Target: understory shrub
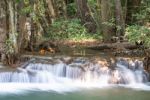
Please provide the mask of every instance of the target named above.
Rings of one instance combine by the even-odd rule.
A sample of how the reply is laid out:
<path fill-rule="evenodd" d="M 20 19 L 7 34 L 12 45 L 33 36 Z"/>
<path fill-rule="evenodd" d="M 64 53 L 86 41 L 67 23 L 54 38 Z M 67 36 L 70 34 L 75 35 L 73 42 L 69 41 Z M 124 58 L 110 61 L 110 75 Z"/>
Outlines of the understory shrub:
<path fill-rule="evenodd" d="M 150 47 L 150 28 L 145 26 L 135 25 L 131 25 L 133 26 L 128 26 L 126 29 L 125 35 L 126 37 L 129 41 L 130 42 L 134 43 L 139 41 L 143 41 L 144 45 L 148 47 Z"/>
<path fill-rule="evenodd" d="M 78 19 L 71 19 L 67 20 L 61 19 L 56 20 L 51 26 L 50 25 L 48 36 L 51 39 L 59 39 L 57 40 L 62 39 L 76 40 L 91 39 L 100 39 L 101 37 L 101 35 L 100 34 L 88 33 L 86 27 L 85 29 L 84 25 L 82 25 L 80 20 Z"/>

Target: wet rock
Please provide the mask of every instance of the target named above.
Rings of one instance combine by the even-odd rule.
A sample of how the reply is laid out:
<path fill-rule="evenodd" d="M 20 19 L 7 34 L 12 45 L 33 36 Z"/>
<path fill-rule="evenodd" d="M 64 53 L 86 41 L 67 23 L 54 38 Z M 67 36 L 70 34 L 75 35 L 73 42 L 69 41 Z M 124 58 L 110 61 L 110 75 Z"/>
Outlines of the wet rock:
<path fill-rule="evenodd" d="M 27 72 L 27 70 L 22 68 L 17 68 L 17 72 L 22 73 L 22 72 L 25 73 Z"/>
<path fill-rule="evenodd" d="M 150 74 L 150 56 L 146 56 L 148 57 L 145 57 L 143 63 L 144 61 L 144 69 L 148 71 Z"/>
<path fill-rule="evenodd" d="M 123 65 L 127 67 L 129 67 L 129 61 L 126 59 L 121 58 L 117 59 L 117 62 L 115 63 Z"/>
<path fill-rule="evenodd" d="M 114 70 L 114 72 L 113 70 L 110 78 L 109 83 L 113 84 L 117 84 L 121 83 L 121 78 L 118 70 Z"/>
<path fill-rule="evenodd" d="M 87 62 L 88 60 L 84 58 L 81 57 L 81 58 L 74 59 L 73 62 L 74 63 L 83 64 Z"/>
<path fill-rule="evenodd" d="M 138 60 L 135 60 L 134 64 L 135 62 L 135 66 L 136 70 L 143 70 L 143 62 Z"/>
<path fill-rule="evenodd" d="M 131 61 L 130 59 L 128 68 L 132 70 L 136 70 L 137 69 L 135 65 L 135 63 L 132 59 Z"/>
<path fill-rule="evenodd" d="M 31 69 L 27 69 L 28 74 L 32 76 L 35 76 L 37 73 L 37 71 Z"/>
<path fill-rule="evenodd" d="M 143 82 L 146 83 L 144 82 L 149 82 L 150 80 L 150 75 L 147 71 L 143 71 Z"/>
<path fill-rule="evenodd" d="M 71 64 L 73 60 L 73 58 L 69 57 L 65 57 L 61 58 L 61 61 L 66 64 Z"/>
<path fill-rule="evenodd" d="M 125 74 L 121 74 L 123 73 L 118 70 L 115 70 L 111 72 L 111 76 L 109 80 L 109 83 L 114 84 L 128 84 L 129 83 L 125 76 L 122 76 Z"/>

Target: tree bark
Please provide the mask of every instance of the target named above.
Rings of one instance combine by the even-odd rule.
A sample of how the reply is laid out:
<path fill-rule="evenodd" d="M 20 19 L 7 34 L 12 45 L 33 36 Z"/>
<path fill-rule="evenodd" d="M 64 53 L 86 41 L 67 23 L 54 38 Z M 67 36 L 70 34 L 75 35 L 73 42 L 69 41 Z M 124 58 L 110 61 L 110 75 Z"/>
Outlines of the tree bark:
<path fill-rule="evenodd" d="M 77 14 L 78 16 L 81 20 L 83 25 L 87 28 L 89 32 L 94 33 L 96 32 L 96 24 L 93 19 L 90 13 L 90 11 L 88 7 L 87 0 L 75 0 L 76 2 L 77 10 Z"/>
<path fill-rule="evenodd" d="M 50 14 L 52 24 L 53 23 L 55 19 L 56 15 L 55 11 L 52 0 L 46 0 L 46 2 L 48 7 L 48 11 Z"/>
<path fill-rule="evenodd" d="M 9 0 L 8 4 L 9 8 L 10 18 L 10 28 L 9 35 L 10 33 L 9 38 L 10 39 L 12 39 L 12 43 L 14 51 L 14 53 L 16 53 L 17 55 L 18 51 L 17 38 L 17 33 L 18 35 L 17 30 L 17 26 L 16 28 L 17 24 L 17 23 L 15 19 L 18 19 L 14 17 L 16 17 L 15 14 L 15 10 L 14 5 L 15 7 L 15 2 L 13 0 Z"/>
<path fill-rule="evenodd" d="M 3 50 L 1 51 L 2 53 L 1 59 L 4 64 L 10 64 L 8 65 L 15 63 L 18 56 L 17 56 L 19 52 L 18 53 L 17 37 L 17 22 L 15 8 L 16 6 L 14 1 L 12 0 L 2 0 L 1 3 L 2 8 L 0 7 L 2 9 L 3 13 L 2 15 L 3 15 L 2 19 L 4 20 L 1 20 L 2 22 L 0 26 L 1 29 L 2 27 L 2 32 L 0 32 L 4 35 L 1 35 L 5 37 L 2 40 L 2 46 Z"/>
<path fill-rule="evenodd" d="M 111 18 L 112 17 L 110 11 L 111 13 L 111 9 L 110 4 L 111 0 L 101 0 L 101 2 L 99 2 L 101 6 L 101 19 L 102 23 L 101 21 L 102 25 L 102 31 L 104 38 L 104 42 L 110 42 L 111 40 L 112 34 L 111 29 L 112 31 L 112 27 L 107 24 L 107 22 L 108 24 Z"/>
<path fill-rule="evenodd" d="M 67 13 L 66 4 L 65 0 L 52 0 L 53 2 L 53 6 L 55 10 L 55 13 L 56 17 L 63 17 L 67 19 Z"/>
<path fill-rule="evenodd" d="M 115 8 L 116 22 L 116 35 L 118 38 L 118 42 L 120 42 L 121 35 L 122 37 L 124 35 L 125 27 L 125 23 L 123 22 L 125 22 L 123 17 L 123 13 L 122 9 L 121 2 L 120 0 L 115 0 Z"/>
<path fill-rule="evenodd" d="M 3 61 L 2 57 L 3 58 L 2 56 L 4 56 L 5 48 L 5 41 L 7 37 L 7 33 L 6 35 L 7 31 L 8 31 L 6 26 L 7 26 L 6 20 L 7 14 L 7 9 L 6 2 L 3 0 L 1 0 L 0 5 L 0 38 L 1 36 L 0 41 L 0 49 L 1 61 Z"/>

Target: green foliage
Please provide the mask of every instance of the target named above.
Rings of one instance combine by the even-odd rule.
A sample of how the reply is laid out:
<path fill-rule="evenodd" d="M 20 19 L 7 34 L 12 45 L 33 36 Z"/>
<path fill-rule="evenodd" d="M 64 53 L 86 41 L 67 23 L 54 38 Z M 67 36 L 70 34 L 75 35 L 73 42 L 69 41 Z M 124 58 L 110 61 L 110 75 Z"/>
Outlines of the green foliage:
<path fill-rule="evenodd" d="M 109 21 L 101 23 L 103 24 L 101 25 L 105 25 L 111 27 L 116 27 L 116 29 L 120 30 L 118 28 L 120 27 L 118 26 L 117 26 L 115 22 L 115 18 L 111 18 Z"/>
<path fill-rule="evenodd" d="M 101 33 L 101 21 L 100 14 L 101 16 L 100 12 L 100 8 L 97 2 L 97 0 L 88 0 L 88 4 L 90 11 L 90 13 L 96 24 L 97 28 L 97 32 L 100 33 Z"/>
<path fill-rule="evenodd" d="M 21 0 L 16 0 L 16 4 L 17 3 L 21 2 Z"/>
<path fill-rule="evenodd" d="M 45 9 L 46 11 L 45 7 L 44 2 L 43 0 L 39 0 L 41 1 L 37 3 L 37 8 L 35 9 L 35 13 L 36 12 L 38 16 L 45 17 Z"/>
<path fill-rule="evenodd" d="M 128 39 L 129 41 L 134 43 L 139 41 L 143 41 L 145 46 L 150 47 L 150 27 L 147 25 L 145 24 L 149 24 L 150 20 L 150 1 L 148 0 L 141 0 L 141 3 L 139 7 L 137 7 L 136 12 L 134 11 L 132 15 L 134 16 L 132 16 L 133 18 L 131 19 L 135 19 L 134 23 L 132 23 L 136 25 L 129 26 L 126 28 L 126 32 L 125 35 Z"/>
<path fill-rule="evenodd" d="M 45 18 L 45 13 L 46 9 L 45 8 L 44 1 L 42 0 L 38 1 L 40 2 L 35 2 L 32 4 L 30 4 L 30 0 L 24 0 L 24 2 L 23 2 L 25 6 L 21 9 L 20 8 L 20 13 L 24 15 L 30 15 L 30 16 L 33 20 L 34 22 L 38 22 L 40 18 L 41 20 L 44 16 Z M 15 1 L 18 2 L 19 2 L 19 0 Z"/>
<path fill-rule="evenodd" d="M 32 12 L 33 10 L 32 6 L 30 5 L 28 6 L 27 6 L 22 9 L 21 10 L 22 15 L 23 14 L 27 14 Z"/>
<path fill-rule="evenodd" d="M 129 26 L 126 28 L 126 32 L 125 35 L 128 39 L 130 42 L 134 43 L 139 41 L 143 41 L 145 45 L 145 46 L 150 47 L 150 28 L 143 26 L 135 25 L 131 25 L 133 26 Z"/>
<path fill-rule="evenodd" d="M 6 54 L 11 54 L 15 52 L 14 50 L 15 46 L 16 45 L 18 45 L 13 43 L 17 41 L 14 40 L 15 36 L 16 38 L 18 34 L 16 33 L 14 34 L 10 34 L 9 38 L 5 40 L 7 41 L 5 41 L 6 47 Z"/>
<path fill-rule="evenodd" d="M 14 52 L 13 46 L 11 45 L 13 45 L 11 40 L 9 39 L 8 38 L 5 42 L 6 46 L 6 54 L 9 54 Z"/>
<path fill-rule="evenodd" d="M 139 9 L 137 13 L 136 11 L 133 15 L 133 18 L 134 16 L 138 24 L 145 24 L 145 23 L 150 21 L 150 16 L 149 18 L 150 14 L 150 1 L 148 0 L 142 0 L 141 2 L 140 11 Z"/>
<path fill-rule="evenodd" d="M 90 7 L 96 9 L 97 5 L 97 0 L 88 0 L 88 5 L 89 3 Z"/>
<path fill-rule="evenodd" d="M 75 3 L 71 3 L 67 5 L 67 14 L 70 16 L 74 16 L 75 15 L 77 11 Z"/>
<path fill-rule="evenodd" d="M 108 9 L 108 13 L 110 13 L 110 17 L 111 16 L 109 20 L 110 21 L 104 22 L 102 24 L 102 18 L 101 14 L 102 16 L 101 12 L 102 8 L 101 10 L 101 5 L 102 4 L 98 3 L 102 1 L 94 0 L 88 0 L 88 5 L 90 10 L 90 14 L 91 14 L 97 26 L 97 32 L 100 33 L 102 32 L 102 27 L 105 26 L 112 27 L 116 27 L 116 29 L 117 29 L 121 28 L 115 24 L 114 9 L 114 2 L 113 4 L 114 0 L 110 0 L 109 5 L 110 9 Z M 110 10 L 112 11 L 109 11 Z"/>
<path fill-rule="evenodd" d="M 50 29 L 49 27 L 49 32 L 48 37 L 52 39 L 66 39 L 78 41 L 78 40 L 91 39 L 101 38 L 101 35 L 97 34 L 94 35 L 87 32 L 86 28 L 82 25 L 81 26 L 81 21 L 78 19 L 72 19 L 68 20 L 60 19 L 56 21 L 51 25 Z"/>

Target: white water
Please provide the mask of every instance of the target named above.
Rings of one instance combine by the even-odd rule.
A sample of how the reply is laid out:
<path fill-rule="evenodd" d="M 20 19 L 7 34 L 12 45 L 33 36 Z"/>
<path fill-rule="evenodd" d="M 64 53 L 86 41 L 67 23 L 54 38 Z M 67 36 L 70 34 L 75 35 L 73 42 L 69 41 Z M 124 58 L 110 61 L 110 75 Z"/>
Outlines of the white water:
<path fill-rule="evenodd" d="M 120 86 L 141 90 L 146 90 L 150 91 L 150 86 L 144 84 L 149 81 L 148 80 L 148 74 L 144 71 L 142 62 L 140 61 L 135 61 L 129 62 L 127 67 L 127 62 L 123 60 L 119 60 L 116 65 L 116 68 L 112 70 L 113 69 L 109 69 L 106 65 L 105 67 L 100 64 L 94 63 L 87 60 L 82 62 L 76 61 L 72 62 L 68 65 L 62 62 L 60 62 L 56 64 L 50 64 L 32 63 L 28 65 L 25 69 L 19 67 L 16 71 L 12 72 L 0 72 L 0 93 L 22 93 L 26 91 L 24 90 L 33 90 L 52 91 L 63 92 L 79 90 L 85 88 L 91 89 L 94 88 L 103 88 L 107 87 Z"/>

